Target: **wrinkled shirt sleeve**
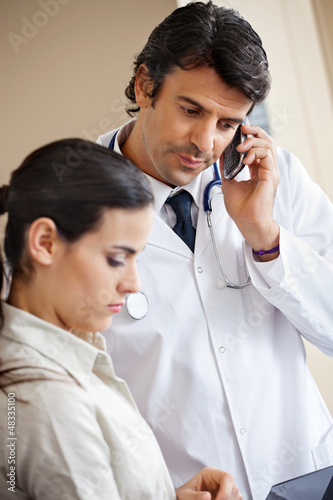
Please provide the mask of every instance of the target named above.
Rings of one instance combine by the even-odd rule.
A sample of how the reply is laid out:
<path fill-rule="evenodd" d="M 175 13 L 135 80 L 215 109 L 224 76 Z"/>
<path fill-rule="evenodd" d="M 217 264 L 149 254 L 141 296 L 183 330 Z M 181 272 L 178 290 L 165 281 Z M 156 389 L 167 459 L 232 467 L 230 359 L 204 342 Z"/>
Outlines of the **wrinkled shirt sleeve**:
<path fill-rule="evenodd" d="M 17 410 L 19 429 L 17 459 L 18 487 L 20 486 L 33 498 L 37 500 L 89 500 L 99 500 L 120 499 L 113 472 L 110 466 L 111 460 L 109 447 L 105 441 L 87 394 L 83 390 L 80 399 L 77 386 L 70 386 L 63 383 L 57 384 L 44 382 L 42 386 L 36 386 L 28 404 L 20 404 Z M 53 417 L 58 414 L 58 408 L 60 400 L 62 407 L 67 409 L 62 419 Z"/>

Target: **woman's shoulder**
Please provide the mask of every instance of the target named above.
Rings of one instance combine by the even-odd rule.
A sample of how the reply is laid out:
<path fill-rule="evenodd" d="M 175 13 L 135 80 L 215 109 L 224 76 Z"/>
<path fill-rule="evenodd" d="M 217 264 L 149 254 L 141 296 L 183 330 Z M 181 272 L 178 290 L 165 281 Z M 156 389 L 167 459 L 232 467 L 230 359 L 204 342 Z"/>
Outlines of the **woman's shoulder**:
<path fill-rule="evenodd" d="M 22 380 L 56 380 L 61 381 L 69 378 L 69 375 L 63 366 L 53 360 L 51 355 L 48 356 L 47 353 L 43 353 L 27 344 L 17 342 L 0 334 L 0 388 L 4 383 L 8 384 L 11 380 L 15 383 Z"/>

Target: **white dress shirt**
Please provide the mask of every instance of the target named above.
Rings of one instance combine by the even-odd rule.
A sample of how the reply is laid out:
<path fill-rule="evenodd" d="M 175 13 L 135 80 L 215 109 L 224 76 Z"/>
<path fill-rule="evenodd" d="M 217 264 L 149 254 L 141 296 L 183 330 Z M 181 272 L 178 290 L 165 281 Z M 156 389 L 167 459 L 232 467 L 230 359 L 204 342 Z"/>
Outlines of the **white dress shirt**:
<path fill-rule="evenodd" d="M 145 500 L 176 499 L 173 486 L 159 447 L 149 427 L 140 415 L 124 381 L 115 376 L 110 356 L 101 348 L 103 337 L 99 334 L 73 334 L 44 321 L 26 312 L 3 303 L 5 322 L 0 335 L 1 370 L 12 368 L 11 376 L 24 382 L 12 384 L 0 392 L 0 483 L 1 499 L 70 500 L 129 500 L 138 499 Z M 14 420 L 12 413 L 10 423 L 15 422 L 14 436 L 8 426 L 8 401 L 13 402 L 13 393 L 15 401 Z M 10 473 L 14 484 L 14 490 L 10 490 L 11 486 Z"/>

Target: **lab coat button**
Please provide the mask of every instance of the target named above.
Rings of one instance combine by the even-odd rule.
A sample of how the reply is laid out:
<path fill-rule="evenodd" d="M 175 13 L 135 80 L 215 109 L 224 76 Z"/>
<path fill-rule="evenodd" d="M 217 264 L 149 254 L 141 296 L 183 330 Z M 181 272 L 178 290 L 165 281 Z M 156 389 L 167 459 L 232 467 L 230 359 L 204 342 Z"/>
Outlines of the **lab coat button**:
<path fill-rule="evenodd" d="M 202 267 L 198 267 L 197 270 L 199 273 L 203 273 L 203 268 Z"/>
<path fill-rule="evenodd" d="M 241 428 L 240 431 L 241 434 L 244 435 L 245 435 L 247 431 L 246 430 L 245 428 Z"/>
<path fill-rule="evenodd" d="M 219 349 L 220 354 L 221 353 L 224 353 L 225 351 L 225 347 L 221 346 Z"/>

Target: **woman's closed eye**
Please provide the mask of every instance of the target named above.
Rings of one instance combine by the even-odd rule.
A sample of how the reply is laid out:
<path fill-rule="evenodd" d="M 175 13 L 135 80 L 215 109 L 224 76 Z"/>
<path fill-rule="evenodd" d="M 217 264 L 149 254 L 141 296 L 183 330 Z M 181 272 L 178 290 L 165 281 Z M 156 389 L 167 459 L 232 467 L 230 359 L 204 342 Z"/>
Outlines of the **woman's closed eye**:
<path fill-rule="evenodd" d="M 114 256 L 107 256 L 107 263 L 112 267 L 117 267 L 122 266 L 125 264 L 126 258 L 126 254 L 118 254 Z"/>

